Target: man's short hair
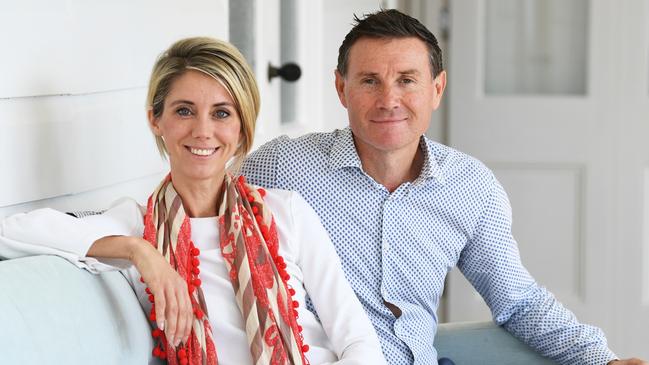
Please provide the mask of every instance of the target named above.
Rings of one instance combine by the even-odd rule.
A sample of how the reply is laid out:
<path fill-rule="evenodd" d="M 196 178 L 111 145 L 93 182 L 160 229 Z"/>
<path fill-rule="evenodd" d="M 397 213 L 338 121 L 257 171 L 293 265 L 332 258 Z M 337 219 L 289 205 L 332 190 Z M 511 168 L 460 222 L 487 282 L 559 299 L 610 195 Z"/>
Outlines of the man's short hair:
<path fill-rule="evenodd" d="M 423 41 L 426 45 L 428 49 L 432 75 L 435 77 L 443 70 L 442 53 L 435 36 L 418 20 L 399 11 L 394 9 L 382 10 L 373 13 L 364 15 L 362 19 L 354 14 L 354 25 L 343 41 L 339 49 L 337 69 L 342 76 L 346 76 L 349 54 L 351 48 L 356 41 L 364 37 L 382 39 L 415 37 Z"/>

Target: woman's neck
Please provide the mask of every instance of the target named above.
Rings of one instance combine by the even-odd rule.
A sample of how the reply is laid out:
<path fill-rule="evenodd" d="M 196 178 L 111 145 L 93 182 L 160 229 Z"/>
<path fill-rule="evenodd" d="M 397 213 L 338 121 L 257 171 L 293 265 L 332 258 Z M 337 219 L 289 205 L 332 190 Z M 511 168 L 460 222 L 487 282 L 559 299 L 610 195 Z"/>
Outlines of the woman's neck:
<path fill-rule="evenodd" d="M 182 200 L 184 209 L 188 216 L 193 218 L 208 217 L 213 217 L 218 215 L 218 208 L 223 197 L 224 179 L 225 175 L 209 179 L 198 180 L 194 179 L 190 180 L 175 176 L 172 170 L 172 179 L 173 185 L 176 191 L 180 196 Z"/>

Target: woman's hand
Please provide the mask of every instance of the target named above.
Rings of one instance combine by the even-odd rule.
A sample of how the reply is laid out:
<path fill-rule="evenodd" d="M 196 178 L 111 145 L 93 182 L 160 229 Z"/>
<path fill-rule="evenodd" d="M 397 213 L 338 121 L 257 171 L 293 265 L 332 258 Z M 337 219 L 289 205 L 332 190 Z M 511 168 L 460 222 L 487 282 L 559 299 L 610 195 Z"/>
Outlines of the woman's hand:
<path fill-rule="evenodd" d="M 147 241 L 139 237 L 119 236 L 109 236 L 98 240 L 92 245 L 87 255 L 97 257 L 125 258 L 133 262 L 154 297 L 155 315 L 158 328 L 164 331 L 168 342 L 176 348 L 180 342 L 187 342 L 191 331 L 194 316 L 186 282 L 169 264 L 159 252 Z"/>
<path fill-rule="evenodd" d="M 182 342 L 186 342 L 190 335 L 193 319 L 193 312 L 186 282 L 169 264 L 157 250 L 148 242 L 141 238 L 131 237 L 137 241 L 133 244 L 133 254 L 131 258 L 154 297 L 156 321 L 159 328 L 164 330 L 169 343 L 176 347 Z"/>

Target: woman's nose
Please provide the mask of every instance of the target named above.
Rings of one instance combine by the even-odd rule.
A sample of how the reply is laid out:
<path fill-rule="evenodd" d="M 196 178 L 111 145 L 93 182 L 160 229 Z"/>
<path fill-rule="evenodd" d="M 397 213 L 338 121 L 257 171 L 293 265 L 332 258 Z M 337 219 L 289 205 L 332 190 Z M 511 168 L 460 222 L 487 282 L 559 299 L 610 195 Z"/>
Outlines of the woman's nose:
<path fill-rule="evenodd" d="M 210 117 L 207 115 L 199 115 L 193 120 L 192 136 L 196 138 L 209 138 L 211 135 L 212 122 Z"/>

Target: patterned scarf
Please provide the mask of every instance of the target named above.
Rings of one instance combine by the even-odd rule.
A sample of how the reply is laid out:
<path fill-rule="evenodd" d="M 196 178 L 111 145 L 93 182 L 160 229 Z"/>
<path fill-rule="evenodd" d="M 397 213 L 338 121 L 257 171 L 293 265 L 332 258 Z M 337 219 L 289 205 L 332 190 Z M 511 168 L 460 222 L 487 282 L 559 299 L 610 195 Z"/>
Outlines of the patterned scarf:
<path fill-rule="evenodd" d="M 291 300 L 295 291 L 286 284 L 289 278 L 284 260 L 278 253 L 278 243 L 276 227 L 271 213 L 263 200 L 265 191 L 247 184 L 242 176 L 235 180 L 228 174 L 224 180 L 224 194 L 219 212 L 220 247 L 246 328 L 248 343 L 254 364 L 282 365 L 287 364 L 309 364 L 304 355 L 309 346 L 303 344 L 302 329 L 297 322 L 297 301 Z M 175 349 L 168 345 L 164 333 L 157 328 L 153 330 L 153 336 L 158 342 L 154 350 L 154 355 L 167 360 L 169 364 L 191 365 L 214 364 L 218 362 L 206 305 L 198 276 L 198 251 L 191 240 L 191 230 L 189 218 L 183 208 L 181 197 L 176 193 L 169 174 L 149 198 L 145 220 L 144 238 L 153 244 L 168 262 L 187 282 L 195 317 L 189 340 L 185 346 Z M 152 308 L 149 318 L 155 326 L 155 308 Z M 148 298 L 153 302 L 153 295 Z"/>

